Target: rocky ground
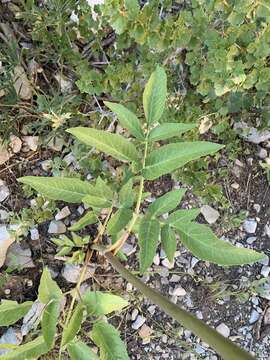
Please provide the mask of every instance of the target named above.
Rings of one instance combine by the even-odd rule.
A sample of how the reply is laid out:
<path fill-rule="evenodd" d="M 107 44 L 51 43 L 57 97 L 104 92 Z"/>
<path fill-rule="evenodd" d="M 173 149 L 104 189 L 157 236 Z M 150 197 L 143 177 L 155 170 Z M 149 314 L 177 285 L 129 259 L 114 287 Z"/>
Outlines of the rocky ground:
<path fill-rule="evenodd" d="M 39 146 L 38 137 L 14 137 L 0 171 L 1 176 L 0 193 L 1 210 L 0 243 L 1 278 L 0 298 L 22 301 L 36 299 L 40 275 L 43 265 L 48 265 L 54 277 L 64 290 L 69 290 L 78 279 L 80 267 L 65 263 L 61 257 L 55 257 L 56 247 L 50 238 L 68 233 L 67 227 L 86 211 L 82 206 L 77 207 L 59 203 L 54 208 L 48 201 L 41 205 L 42 211 L 48 211 L 48 220 L 31 222 L 27 215 L 21 212 L 23 207 L 35 209 L 36 203 L 34 193 L 27 198 L 16 181 L 21 174 L 47 175 L 51 174 L 50 161 L 62 149 L 63 144 L 45 149 Z M 270 268 L 268 260 L 249 266 L 225 268 L 200 261 L 179 245 L 174 264 L 170 263 L 162 251 L 157 253 L 152 268 L 143 278 L 145 282 L 170 297 L 172 301 L 188 309 L 214 327 L 222 334 L 249 350 L 260 360 L 269 360 L 270 330 Z M 204 343 L 166 316 L 154 305 L 148 302 L 129 285 L 115 275 L 104 259 L 100 258 L 89 269 L 82 291 L 93 285 L 98 288 L 117 291 L 130 300 L 130 307 L 120 316 L 115 316 L 113 320 L 119 327 L 126 342 L 131 359 L 218 359 L 217 355 Z M 256 156 L 239 158 L 230 168 L 228 178 L 221 179 L 226 196 L 230 203 L 230 220 L 245 210 L 245 217 L 237 224 L 226 221 L 228 213 L 208 205 L 201 205 L 201 199 L 192 195 L 192 190 L 189 186 L 182 206 L 186 208 L 202 206 L 199 221 L 209 223 L 220 237 L 237 245 L 252 248 L 269 254 L 270 228 L 269 214 L 270 196 L 269 184 L 258 162 L 268 151 L 267 147 L 258 148 L 253 144 Z M 29 319 L 25 319 L 22 327 L 1 328 L 0 344 L 8 340 L 16 344 L 20 343 Z M 165 177 L 154 186 L 153 195 L 158 196 L 174 187 L 186 186 L 180 183 L 172 181 L 169 177 Z M 130 269 L 137 269 L 136 248 L 135 239 L 130 238 L 124 249 Z M 11 242 L 7 230 L 24 233 L 20 242 Z M 70 168 L 77 163 L 74 155 L 69 153 L 65 160 Z M 151 203 L 154 197 L 145 200 Z M 89 227 L 86 232 L 95 230 Z"/>

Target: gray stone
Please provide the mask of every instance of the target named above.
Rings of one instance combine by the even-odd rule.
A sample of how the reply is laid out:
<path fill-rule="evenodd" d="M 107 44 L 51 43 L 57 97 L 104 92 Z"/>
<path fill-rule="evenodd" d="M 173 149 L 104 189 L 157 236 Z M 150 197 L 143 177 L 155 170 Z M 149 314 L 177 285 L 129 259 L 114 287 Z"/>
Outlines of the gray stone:
<path fill-rule="evenodd" d="M 254 204 L 253 207 L 257 213 L 259 213 L 261 209 L 261 206 L 258 204 Z"/>
<path fill-rule="evenodd" d="M 243 226 L 244 230 L 248 233 L 252 234 L 256 232 L 257 226 L 257 221 L 254 219 L 248 219 L 244 221 Z"/>
<path fill-rule="evenodd" d="M 163 260 L 162 261 L 162 265 L 168 269 L 173 269 L 174 267 L 174 262 L 175 261 L 171 262 L 166 258 Z"/>
<path fill-rule="evenodd" d="M 71 214 L 70 210 L 68 206 L 66 206 L 60 210 L 55 216 L 55 220 L 61 220 L 67 217 Z"/>
<path fill-rule="evenodd" d="M 21 331 L 16 330 L 12 327 L 11 327 L 7 329 L 1 337 L 0 340 L 0 344 L 5 344 L 20 345 L 22 341 L 22 336 L 20 332 Z M 13 350 L 11 349 L 13 348 L 1 348 L 0 351 L 0 355 L 3 355 Z"/>
<path fill-rule="evenodd" d="M 253 309 L 250 316 L 249 320 L 249 324 L 253 324 L 258 321 L 259 317 L 260 319 L 260 314 L 254 309 Z"/>
<path fill-rule="evenodd" d="M 63 268 L 61 273 L 67 282 L 73 283 L 77 283 L 77 282 L 79 279 L 82 269 L 82 267 L 78 265 L 70 264 L 66 263 Z M 90 278 L 94 275 L 95 271 L 95 267 L 91 266 L 88 266 L 85 276 L 83 280 L 84 281 Z"/>
<path fill-rule="evenodd" d="M 146 319 L 147 318 L 142 317 L 144 316 L 138 315 L 136 319 L 132 324 L 131 327 L 135 330 L 137 330 L 145 323 Z"/>
<path fill-rule="evenodd" d="M 35 267 L 35 266 L 32 260 L 30 248 L 22 248 L 20 244 L 15 242 L 9 248 L 7 252 L 5 263 L 5 265 L 11 268 L 31 268 Z"/>
<path fill-rule="evenodd" d="M 264 266 L 266 265 L 262 266 L 262 268 L 260 274 L 266 278 L 269 276 L 270 271 L 270 267 L 268 266 Z"/>
<path fill-rule="evenodd" d="M 66 232 L 66 228 L 65 224 L 61 221 L 53 221 L 55 220 L 51 221 L 49 226 L 48 233 L 51 234 L 62 234 Z"/>
<path fill-rule="evenodd" d="M 35 240 L 33 241 L 39 240 L 39 232 L 37 228 L 33 228 L 31 229 L 30 230 L 30 234 L 31 240 Z"/>
<path fill-rule="evenodd" d="M 257 154 L 257 155 L 260 159 L 264 159 L 267 158 L 268 154 L 266 149 L 262 148 L 260 148 Z"/>
<path fill-rule="evenodd" d="M 256 144 L 260 144 L 258 143 L 264 142 L 270 139 L 270 131 L 268 130 L 264 130 L 260 131 L 253 127 L 249 127 L 245 122 L 239 122 L 234 124 L 234 129 L 247 141 Z"/>
<path fill-rule="evenodd" d="M 218 211 L 211 207 L 207 205 L 203 205 L 201 208 L 201 212 L 205 219 L 209 224 L 212 224 L 216 222 L 220 215 Z"/>
<path fill-rule="evenodd" d="M 230 330 L 229 327 L 224 323 L 220 323 L 222 324 L 219 324 L 216 328 L 217 331 L 222 335 L 227 338 L 227 336 L 228 338 L 230 334 Z"/>
<path fill-rule="evenodd" d="M 42 164 L 40 164 L 42 169 L 47 172 L 52 168 L 52 161 L 50 160 L 45 160 L 40 163 Z"/>
<path fill-rule="evenodd" d="M 265 234 L 269 237 L 270 237 L 270 225 L 266 224 L 268 225 L 265 225 L 264 230 Z"/>
<path fill-rule="evenodd" d="M 246 240 L 247 244 L 249 244 L 250 245 L 254 243 L 257 239 L 257 237 L 250 237 Z"/>
<path fill-rule="evenodd" d="M 186 292 L 184 288 L 180 287 L 176 287 L 173 291 L 172 294 L 174 296 L 178 296 L 176 297 L 181 296 L 179 297 L 184 296 L 186 295 Z"/>
<path fill-rule="evenodd" d="M 0 202 L 3 202 L 10 194 L 9 188 L 1 181 L 0 184 Z"/>
<path fill-rule="evenodd" d="M 9 217 L 9 212 L 5 210 L 0 210 L 0 220 L 3 221 L 8 219 Z"/>

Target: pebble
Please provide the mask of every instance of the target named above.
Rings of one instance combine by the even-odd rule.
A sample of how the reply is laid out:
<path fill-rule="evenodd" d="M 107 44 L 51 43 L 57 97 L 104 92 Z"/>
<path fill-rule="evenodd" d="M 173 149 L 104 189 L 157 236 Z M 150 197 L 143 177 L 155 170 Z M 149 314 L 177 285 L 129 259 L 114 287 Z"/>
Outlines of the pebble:
<path fill-rule="evenodd" d="M 152 315 L 154 315 L 156 309 L 156 305 L 150 305 L 147 310 L 148 310 L 148 312 Z"/>
<path fill-rule="evenodd" d="M 180 287 L 177 287 L 173 290 L 172 295 L 174 296 L 178 296 L 176 297 L 181 296 L 185 296 L 186 294 L 186 292 L 184 288 Z"/>
<path fill-rule="evenodd" d="M 121 250 L 122 250 L 122 252 L 127 256 L 131 256 L 129 255 L 133 254 L 136 250 L 137 249 L 130 244 L 126 242 L 125 242 Z"/>
<path fill-rule="evenodd" d="M 253 324 L 258 321 L 259 317 L 260 319 L 260 314 L 254 309 L 253 309 L 250 316 L 249 320 L 249 324 Z"/>
<path fill-rule="evenodd" d="M 40 163 L 42 169 L 47 172 L 52 168 L 52 161 L 50 160 L 45 160 Z"/>
<path fill-rule="evenodd" d="M 262 266 L 262 268 L 260 274 L 266 278 L 269 276 L 270 271 L 270 267 L 268 266 Z"/>
<path fill-rule="evenodd" d="M 259 213 L 261 209 L 261 206 L 258 204 L 254 204 L 253 207 L 257 213 Z"/>
<path fill-rule="evenodd" d="M 0 219 L 1 221 L 6 220 L 9 218 L 9 212 L 5 210 L 0 210 Z"/>
<path fill-rule="evenodd" d="M 202 320 L 203 319 L 203 315 L 201 311 L 196 311 L 196 315 L 198 319 Z"/>
<path fill-rule="evenodd" d="M 1 179 L 0 182 L 0 202 L 3 202 L 10 194 L 9 188 L 6 185 Z"/>
<path fill-rule="evenodd" d="M 173 269 L 174 267 L 174 262 L 175 261 L 171 262 L 166 258 L 163 260 L 162 261 L 162 265 L 168 269 Z"/>
<path fill-rule="evenodd" d="M 66 228 L 65 224 L 61 221 L 53 221 L 55 220 L 51 221 L 49 225 L 48 232 L 50 234 L 62 234 L 66 232 Z"/>
<path fill-rule="evenodd" d="M 36 151 L 38 147 L 39 141 L 39 137 L 37 136 L 23 136 L 23 141 L 25 143 L 23 144 L 27 146 L 27 150 Z"/>
<path fill-rule="evenodd" d="M 257 237 L 250 237 L 246 240 L 247 244 L 251 244 L 250 245 L 254 243 L 257 239 Z"/>
<path fill-rule="evenodd" d="M 216 328 L 217 331 L 222 335 L 227 338 L 227 336 L 228 338 L 230 334 L 230 330 L 229 327 L 224 323 L 220 323 L 222 324 L 219 324 Z"/>
<path fill-rule="evenodd" d="M 159 254 L 156 254 L 154 257 L 153 262 L 155 265 L 159 265 L 160 263 L 160 259 Z"/>
<path fill-rule="evenodd" d="M 257 221 L 254 219 L 248 219 L 244 221 L 243 226 L 244 230 L 248 233 L 251 233 L 252 234 L 256 232 L 257 226 Z"/>
<path fill-rule="evenodd" d="M 39 240 L 39 232 L 37 228 L 33 228 L 31 229 L 30 230 L 30 234 L 31 240 L 35 240 L 33 241 Z"/>
<path fill-rule="evenodd" d="M 234 183 L 231 184 L 231 187 L 236 190 L 239 189 L 240 185 L 239 184 L 234 182 Z"/>
<path fill-rule="evenodd" d="M 153 332 L 151 328 L 145 324 L 143 324 L 143 325 L 139 331 L 139 335 L 143 340 L 143 344 L 146 344 L 150 342 L 150 337 L 152 333 Z"/>
<path fill-rule="evenodd" d="M 10 327 L 4 332 L 0 339 L 0 344 L 8 344 L 17 345 L 21 344 L 22 340 L 22 333 L 21 335 L 20 331 L 16 330 L 12 327 Z M 12 351 L 12 348 L 1 348 L 0 351 L 0 355 L 2 355 L 6 354 L 11 351 Z"/>
<path fill-rule="evenodd" d="M 7 252 L 5 263 L 5 265 L 11 268 L 20 268 L 18 269 L 27 268 L 31 268 L 35 267 L 35 266 L 32 260 L 32 256 L 30 248 L 22 248 L 20 244 L 15 242 L 9 248 Z"/>
<path fill-rule="evenodd" d="M 264 230 L 265 234 L 269 237 L 270 237 L 270 225 L 265 225 Z"/>
<path fill-rule="evenodd" d="M 134 321 L 135 321 L 139 313 L 138 309 L 133 309 L 132 313 L 131 314 L 131 320 Z"/>
<path fill-rule="evenodd" d="M 77 282 L 79 279 L 81 272 L 81 266 L 66 263 L 63 268 L 61 273 L 65 280 L 71 283 L 77 283 Z M 89 266 L 86 273 L 83 281 L 84 281 L 90 278 L 94 275 L 95 271 L 95 267 Z"/>
<path fill-rule="evenodd" d="M 176 283 L 178 283 L 180 281 L 181 277 L 179 275 L 173 274 L 170 279 L 169 282 Z"/>
<path fill-rule="evenodd" d="M 265 148 L 260 148 L 257 154 L 257 155 L 260 159 L 264 159 L 267 158 L 268 155 L 267 150 L 263 149 Z"/>
<path fill-rule="evenodd" d="M 71 214 L 70 210 L 68 206 L 66 206 L 60 210 L 55 216 L 55 220 L 61 220 L 67 217 Z"/>
<path fill-rule="evenodd" d="M 145 323 L 146 319 L 147 318 L 142 317 L 144 316 L 138 315 L 136 319 L 132 324 L 131 327 L 135 330 L 137 330 Z"/>
<path fill-rule="evenodd" d="M 201 208 L 201 212 L 205 219 L 209 224 L 214 224 L 216 222 L 220 215 L 219 212 L 210 206 L 208 205 L 203 205 Z"/>

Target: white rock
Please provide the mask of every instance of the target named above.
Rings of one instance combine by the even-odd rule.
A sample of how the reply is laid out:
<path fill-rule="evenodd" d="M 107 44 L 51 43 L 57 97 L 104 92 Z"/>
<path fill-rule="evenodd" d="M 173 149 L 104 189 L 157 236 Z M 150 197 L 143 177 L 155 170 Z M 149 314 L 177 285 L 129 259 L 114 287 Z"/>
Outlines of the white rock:
<path fill-rule="evenodd" d="M 135 308 L 135 310 L 134 308 L 131 314 L 131 320 L 134 321 L 135 321 L 139 313 L 138 309 Z"/>
<path fill-rule="evenodd" d="M 61 220 L 67 217 L 71 214 L 70 210 L 68 206 L 66 206 L 60 210 L 55 216 L 55 220 Z"/>
<path fill-rule="evenodd" d="M 242 136 L 246 141 L 257 144 L 264 142 L 270 139 L 270 131 L 268 130 L 264 130 L 260 131 L 253 127 L 249 127 L 245 122 L 239 122 L 234 124 L 234 129 L 239 132 L 240 132 L 240 136 Z"/>
<path fill-rule="evenodd" d="M 5 265 L 11 268 L 17 268 L 17 267 L 21 269 L 24 268 L 31 268 L 35 267 L 35 266 L 32 260 L 30 248 L 22 248 L 20 244 L 18 243 L 13 243 L 9 248 L 7 252 L 6 258 Z"/>
<path fill-rule="evenodd" d="M 254 309 L 253 309 L 250 316 L 249 320 L 249 324 L 253 324 L 258 321 L 259 317 L 260 319 L 260 314 Z"/>
<path fill-rule="evenodd" d="M 63 268 L 61 273 L 65 280 L 71 283 L 77 283 L 77 282 L 79 279 L 82 269 L 82 267 L 78 265 L 70 264 L 66 263 Z M 87 271 L 83 280 L 84 281 L 90 278 L 94 275 L 95 271 L 95 267 L 91 266 L 90 265 L 87 269 Z"/>
<path fill-rule="evenodd" d="M 240 185 L 237 183 L 233 183 L 232 182 L 231 187 L 236 190 L 239 189 Z"/>
<path fill-rule="evenodd" d="M 23 136 L 23 142 L 25 146 L 26 144 L 27 149 L 31 150 L 32 151 L 36 151 L 38 147 L 39 141 L 39 137 L 37 136 Z"/>
<path fill-rule="evenodd" d="M 172 295 L 175 296 L 185 296 L 186 294 L 186 292 L 184 288 L 180 287 L 177 287 L 173 290 Z"/>
<path fill-rule="evenodd" d="M 270 237 L 270 225 L 265 225 L 264 230 L 265 234 L 269 237 Z"/>
<path fill-rule="evenodd" d="M 7 329 L 1 337 L 0 340 L 0 344 L 5 344 L 20 345 L 22 341 L 22 333 L 21 335 L 20 331 L 16 330 L 12 327 L 11 327 Z M 0 351 L 0 355 L 3 355 L 13 350 L 10 348 L 1 348 Z"/>
<path fill-rule="evenodd" d="M 51 234 L 62 234 L 66 232 L 66 228 L 65 224 L 61 221 L 53 221 L 55 220 L 51 221 L 49 226 L 48 233 Z"/>
<path fill-rule="evenodd" d="M 4 184 L 6 183 L 2 183 L 1 185 L 0 183 L 0 202 L 3 202 L 10 194 L 9 188 Z"/>
<path fill-rule="evenodd" d="M 269 275 L 270 271 L 270 267 L 268 266 L 264 266 L 266 265 L 262 266 L 262 268 L 260 274 L 265 277 L 267 278 Z"/>
<path fill-rule="evenodd" d="M 168 269 L 173 269 L 174 267 L 174 261 L 172 262 L 169 261 L 168 258 L 164 258 L 166 259 L 162 260 L 162 265 Z"/>
<path fill-rule="evenodd" d="M 9 212 L 5 210 L 0 210 L 0 220 L 3 221 L 8 219 L 9 217 Z"/>
<path fill-rule="evenodd" d="M 137 330 L 145 323 L 146 319 L 147 318 L 142 317 L 144 316 L 138 315 L 136 319 L 132 324 L 131 327 L 135 330 Z"/>
<path fill-rule="evenodd" d="M 246 240 L 247 244 L 251 244 L 250 245 L 254 243 L 257 239 L 257 237 L 250 237 Z"/>
<path fill-rule="evenodd" d="M 257 213 L 259 213 L 261 209 L 261 206 L 258 204 L 254 204 L 253 207 Z"/>
<path fill-rule="evenodd" d="M 212 224 L 216 222 L 220 215 L 218 211 L 211 207 L 207 205 L 203 205 L 201 208 L 201 212 L 205 219 L 209 224 Z"/>
<path fill-rule="evenodd" d="M 15 240 L 15 239 L 8 231 L 6 226 L 4 225 L 2 226 L 0 226 L 0 268 L 2 267 L 5 261 L 7 251 L 10 246 Z"/>
<path fill-rule="evenodd" d="M 158 266 L 160 263 L 160 259 L 159 254 L 157 254 L 154 256 L 153 263 Z"/>
<path fill-rule="evenodd" d="M 23 323 L 21 327 L 21 332 L 23 336 L 27 335 L 31 330 L 33 328 L 38 325 L 41 319 L 43 310 L 44 310 L 45 306 L 44 304 L 37 300 L 33 303 L 33 304 L 31 308 L 28 312 L 24 317 L 23 319 Z"/>
<path fill-rule="evenodd" d="M 267 158 L 268 155 L 267 150 L 263 149 L 265 148 L 260 148 L 257 154 L 257 155 L 260 159 L 264 159 Z"/>
<path fill-rule="evenodd" d="M 39 232 L 37 228 L 33 228 L 31 229 L 30 230 L 30 234 L 31 240 L 35 240 L 33 241 L 39 240 Z"/>
<path fill-rule="evenodd" d="M 244 221 L 243 226 L 244 230 L 248 233 L 251 233 L 252 234 L 256 232 L 257 226 L 257 221 L 254 219 L 248 219 Z"/>
<path fill-rule="evenodd" d="M 9 145 L 13 153 L 19 153 L 22 147 L 22 142 L 20 138 L 14 135 L 11 135 L 10 137 L 10 141 Z"/>
<path fill-rule="evenodd" d="M 131 256 L 129 255 L 133 254 L 136 250 L 137 249 L 130 244 L 126 242 L 125 242 L 121 250 L 123 251 L 123 253 L 127 256 Z"/>
<path fill-rule="evenodd" d="M 180 281 L 181 277 L 179 275 L 173 274 L 170 279 L 169 281 L 173 283 L 178 283 Z"/>
<path fill-rule="evenodd" d="M 229 328 L 226 324 L 222 323 L 220 324 L 216 327 L 216 330 L 222 335 L 227 338 L 227 336 L 228 338 L 230 334 L 230 330 Z"/>

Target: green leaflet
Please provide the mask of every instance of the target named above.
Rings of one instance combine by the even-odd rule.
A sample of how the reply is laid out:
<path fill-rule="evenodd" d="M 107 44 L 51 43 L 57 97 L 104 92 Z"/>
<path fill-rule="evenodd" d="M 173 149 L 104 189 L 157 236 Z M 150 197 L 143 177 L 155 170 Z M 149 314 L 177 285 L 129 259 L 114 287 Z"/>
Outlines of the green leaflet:
<path fill-rule="evenodd" d="M 95 188 L 96 193 L 100 195 L 104 195 L 102 196 L 108 199 L 112 201 L 114 194 L 112 190 L 108 184 L 100 177 L 98 177 L 96 181 Z"/>
<path fill-rule="evenodd" d="M 121 207 L 128 208 L 132 207 L 134 203 L 135 199 L 136 196 L 134 191 L 133 190 L 133 179 L 131 178 L 124 184 L 120 190 L 119 195 L 119 200 Z"/>
<path fill-rule="evenodd" d="M 83 198 L 82 201 L 86 204 L 94 208 L 103 208 L 110 207 L 111 205 L 111 201 L 101 195 L 97 194 L 98 195 L 88 195 Z"/>
<path fill-rule="evenodd" d="M 5 300 L 4 299 L 1 301 L 0 310 L 0 326 L 8 326 L 15 323 L 20 319 L 25 316 L 30 309 L 33 303 L 34 302 L 28 301 L 18 305 L 17 301 Z"/>
<path fill-rule="evenodd" d="M 156 70 L 152 73 L 145 87 L 143 95 L 143 104 L 145 116 L 148 124 L 152 124 L 154 122 L 158 122 L 160 119 L 164 110 L 166 100 L 167 92 L 167 79 L 166 74 L 163 68 L 159 66 L 157 66 Z"/>
<path fill-rule="evenodd" d="M 30 186 L 38 192 L 43 195 L 51 199 L 56 200 L 60 200 L 73 203 L 80 203 L 85 196 L 93 192 L 93 187 L 88 182 L 80 180 L 76 178 L 54 177 L 45 177 L 27 176 L 17 179 L 17 180 L 22 183 Z"/>
<path fill-rule="evenodd" d="M 85 307 L 84 305 L 80 304 L 79 303 L 73 312 L 73 313 L 68 324 L 67 325 L 64 329 L 62 335 L 61 347 L 65 346 L 67 344 L 72 341 L 80 329 L 82 322 L 83 318 L 83 314 Z"/>
<path fill-rule="evenodd" d="M 141 124 L 139 120 L 135 114 L 128 109 L 122 105 L 105 101 L 105 105 L 111 109 L 117 116 L 122 127 L 128 129 L 131 134 L 140 140 L 144 140 L 144 133 L 143 133 Z"/>
<path fill-rule="evenodd" d="M 166 213 L 172 210 L 177 207 L 180 202 L 186 191 L 186 189 L 180 189 L 178 190 L 173 190 L 160 197 L 153 202 L 148 208 L 148 213 L 152 216 L 158 216 L 162 214 Z"/>
<path fill-rule="evenodd" d="M 72 342 L 67 345 L 67 347 L 71 360 L 99 360 L 99 359 L 95 352 L 84 343 L 81 341 L 75 341 L 77 342 Z"/>
<path fill-rule="evenodd" d="M 77 231 L 83 229 L 87 226 L 95 223 L 99 220 L 93 211 L 89 211 L 81 218 L 68 229 L 71 231 Z"/>
<path fill-rule="evenodd" d="M 176 228 L 180 235 L 180 240 L 194 255 L 203 260 L 209 261 L 220 265 L 224 265 L 228 266 L 252 263 L 265 258 L 266 256 L 249 249 L 239 248 L 217 238 L 210 228 L 208 226 L 191 222 L 187 223 L 186 222 L 177 224 Z"/>
<path fill-rule="evenodd" d="M 58 300 L 52 300 L 45 308 L 43 314 L 41 323 L 42 329 L 42 333 L 45 341 L 49 349 L 51 349 L 54 345 L 54 341 L 56 333 L 56 329 L 58 321 L 58 317 L 60 312 L 60 305 Z"/>
<path fill-rule="evenodd" d="M 129 223 L 133 216 L 133 211 L 129 209 L 125 208 L 121 208 L 117 210 L 110 219 L 107 225 L 107 233 L 111 235 L 119 233 L 122 229 L 124 229 L 127 224 Z"/>
<path fill-rule="evenodd" d="M 174 258 L 175 253 L 177 244 L 176 237 L 174 231 L 168 226 L 170 225 L 164 225 L 161 229 L 161 245 L 166 254 L 167 257 L 170 262 L 172 262 Z"/>
<path fill-rule="evenodd" d="M 92 146 L 103 152 L 108 154 L 114 157 L 119 160 L 128 161 L 136 161 L 139 159 L 139 155 L 134 145 L 127 139 L 117 134 L 113 134 L 105 131 L 93 129 L 91 128 L 77 127 L 68 129 L 67 131 L 76 137 L 80 141 L 87 145 Z"/>
<path fill-rule="evenodd" d="M 151 266 L 154 256 L 155 256 L 158 244 L 160 232 L 160 224 L 158 220 L 152 219 L 148 216 L 144 216 L 140 223 L 138 235 L 139 247 L 140 247 L 139 256 L 140 268 L 140 272 L 143 273 Z"/>
<path fill-rule="evenodd" d="M 143 171 L 143 176 L 149 180 L 153 180 L 182 166 L 191 161 L 207 155 L 212 154 L 223 148 L 223 145 L 216 144 L 210 142 L 196 141 L 194 142 L 186 142 L 169 144 L 161 147 L 159 149 L 152 151 L 149 155 L 146 160 L 146 165 Z"/>
<path fill-rule="evenodd" d="M 38 298 L 43 304 L 47 304 L 52 300 L 61 300 L 63 296 L 62 292 L 58 285 L 57 285 L 56 281 L 53 280 L 49 271 L 48 268 L 44 268 L 40 281 L 40 282 L 38 290 Z"/>
<path fill-rule="evenodd" d="M 115 295 L 98 291 L 88 291 L 83 295 L 82 300 L 83 303 L 86 307 L 88 315 L 93 315 L 97 316 L 106 315 L 114 311 L 118 311 L 122 309 L 127 306 L 128 306 L 128 302 L 120 296 Z"/>
<path fill-rule="evenodd" d="M 4 355 L 0 356 L 0 360 L 25 360 L 38 359 L 41 355 L 46 353 L 50 350 L 44 340 L 42 336 L 40 336 L 34 340 L 23 345 L 18 346 L 16 349 Z"/>
<path fill-rule="evenodd" d="M 163 124 L 159 125 L 150 131 L 148 138 L 149 141 L 158 141 L 168 139 L 172 137 L 179 136 L 184 133 L 196 127 L 198 125 L 196 124 L 176 123 L 161 123 Z"/>
<path fill-rule="evenodd" d="M 128 360 L 129 358 L 124 344 L 120 337 L 119 332 L 111 325 L 103 321 L 97 321 L 94 325 L 92 330 L 89 335 L 94 343 L 99 347 L 100 351 L 100 360 Z"/>
<path fill-rule="evenodd" d="M 183 222 L 189 222 L 193 220 L 201 213 L 200 209 L 194 209 L 183 209 L 177 210 L 169 215 L 170 216 L 166 219 L 166 223 L 173 227 L 174 227 Z"/>

